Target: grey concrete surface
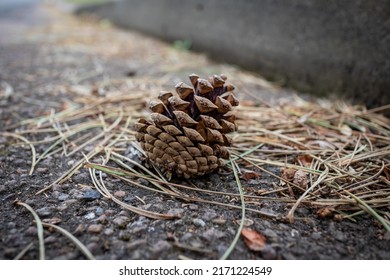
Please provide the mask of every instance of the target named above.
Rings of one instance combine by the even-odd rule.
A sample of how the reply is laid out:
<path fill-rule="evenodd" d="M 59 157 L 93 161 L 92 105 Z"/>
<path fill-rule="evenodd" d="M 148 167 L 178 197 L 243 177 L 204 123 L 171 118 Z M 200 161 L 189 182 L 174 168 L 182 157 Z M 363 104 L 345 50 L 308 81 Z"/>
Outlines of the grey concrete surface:
<path fill-rule="evenodd" d="M 207 52 L 213 58 L 242 66 L 248 69 L 256 71 L 267 78 L 304 92 L 341 96 L 353 101 L 366 104 L 371 107 L 390 103 L 390 2 L 386 0 L 348 0 L 342 1 L 332 0 L 328 1 L 318 0 L 264 0 L 260 1 L 248 0 L 237 1 L 233 0 L 120 0 L 109 4 L 82 9 L 78 12 L 93 11 L 123 27 L 135 29 L 169 41 L 180 40 L 191 40 L 193 50 Z"/>

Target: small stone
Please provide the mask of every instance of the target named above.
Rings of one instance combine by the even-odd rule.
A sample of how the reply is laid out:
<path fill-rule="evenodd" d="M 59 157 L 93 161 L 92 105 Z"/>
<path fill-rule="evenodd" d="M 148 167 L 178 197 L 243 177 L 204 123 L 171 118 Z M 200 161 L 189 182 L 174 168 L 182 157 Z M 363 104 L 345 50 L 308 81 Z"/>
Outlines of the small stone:
<path fill-rule="evenodd" d="M 104 230 L 104 234 L 108 236 L 110 236 L 114 233 L 113 229 L 109 228 L 108 228 Z"/>
<path fill-rule="evenodd" d="M 272 230 L 268 228 L 266 229 L 262 232 L 264 236 L 272 238 L 276 238 L 278 235 Z"/>
<path fill-rule="evenodd" d="M 165 252 L 171 249 L 172 248 L 172 244 L 169 242 L 164 240 L 160 240 L 152 246 L 151 250 L 154 256 L 154 257 L 158 257 L 157 255 L 162 252 Z"/>
<path fill-rule="evenodd" d="M 86 246 L 89 251 L 93 254 L 97 252 L 99 249 L 99 245 L 95 242 L 90 242 L 92 243 L 88 243 Z"/>
<path fill-rule="evenodd" d="M 57 242 L 57 238 L 54 236 L 53 235 L 46 237 L 44 240 L 45 244 L 51 244 Z"/>
<path fill-rule="evenodd" d="M 316 240 L 320 240 L 322 237 L 322 233 L 320 232 L 315 232 L 311 235 L 312 237 L 312 238 Z"/>
<path fill-rule="evenodd" d="M 27 234 L 32 235 L 36 235 L 37 233 L 37 228 L 34 226 L 30 226 L 26 231 Z"/>
<path fill-rule="evenodd" d="M 17 183 L 17 181 L 15 180 L 12 180 L 5 182 L 6 187 L 7 186 L 16 187 Z"/>
<path fill-rule="evenodd" d="M 51 215 L 53 210 L 53 208 L 51 207 L 42 207 L 44 208 L 37 209 L 36 212 L 40 217 L 47 217 Z"/>
<path fill-rule="evenodd" d="M 97 207 L 95 211 L 96 214 L 99 215 L 103 214 L 104 213 L 104 209 L 101 207 Z"/>
<path fill-rule="evenodd" d="M 87 231 L 91 233 L 100 233 L 103 229 L 103 225 L 99 224 L 93 224 L 89 226 Z"/>
<path fill-rule="evenodd" d="M 52 217 L 54 218 L 47 218 L 42 220 L 43 222 L 56 225 L 57 224 L 61 223 L 62 219 L 61 221 L 61 218 L 57 217 Z"/>
<path fill-rule="evenodd" d="M 119 191 L 114 192 L 114 196 L 120 198 L 122 198 L 126 196 L 126 192 L 121 190 Z"/>
<path fill-rule="evenodd" d="M 216 218 L 211 221 L 215 224 L 222 225 L 226 224 L 226 219 L 220 218 Z"/>
<path fill-rule="evenodd" d="M 119 216 L 124 216 L 129 217 L 129 212 L 127 210 L 123 210 L 119 212 L 118 215 Z"/>
<path fill-rule="evenodd" d="M 36 204 L 36 200 L 29 198 L 31 199 L 28 199 L 24 202 L 27 204 L 31 206 L 34 206 Z"/>
<path fill-rule="evenodd" d="M 148 226 L 147 225 L 144 218 L 143 220 L 141 216 L 137 221 L 135 221 L 127 226 L 131 232 L 135 234 L 136 233 L 142 232 L 142 231 L 146 230 Z"/>
<path fill-rule="evenodd" d="M 189 209 L 194 211 L 198 210 L 199 206 L 198 208 L 198 205 L 194 204 L 190 204 L 188 205 Z"/>
<path fill-rule="evenodd" d="M 96 221 L 102 224 L 107 224 L 108 222 L 107 216 L 103 214 L 104 215 L 99 216 Z"/>
<path fill-rule="evenodd" d="M 125 228 L 128 223 L 129 223 L 130 219 L 128 217 L 124 216 L 119 216 L 115 218 L 112 222 L 118 226 L 120 228 Z"/>
<path fill-rule="evenodd" d="M 93 212 L 91 212 L 87 214 L 83 217 L 86 219 L 94 219 L 95 217 L 95 213 Z"/>
<path fill-rule="evenodd" d="M 226 235 L 225 233 L 219 230 L 212 228 L 208 230 L 204 232 L 203 232 L 201 236 L 206 240 L 210 242 L 223 237 Z"/>
<path fill-rule="evenodd" d="M 77 199 L 84 199 L 85 193 L 83 191 L 76 189 L 72 189 L 69 191 L 69 195 L 74 198 Z"/>
<path fill-rule="evenodd" d="M 345 241 L 346 239 L 346 237 L 344 233 L 340 231 L 336 230 L 333 235 L 334 235 L 335 239 L 339 241 Z"/>
<path fill-rule="evenodd" d="M 202 219 L 206 221 L 209 221 L 215 219 L 217 216 L 218 215 L 214 212 L 209 211 L 205 212 L 202 216 Z"/>
<path fill-rule="evenodd" d="M 48 170 L 48 168 L 40 167 L 36 169 L 36 173 L 37 172 L 41 174 L 46 173 Z"/>
<path fill-rule="evenodd" d="M 204 227 L 206 224 L 202 219 L 196 218 L 192 220 L 193 224 L 199 227 Z"/>
<path fill-rule="evenodd" d="M 57 199 L 60 201 L 64 201 L 68 199 L 69 197 L 69 195 L 64 193 L 61 193 L 59 194 Z"/>
<path fill-rule="evenodd" d="M 76 228 L 74 232 L 72 233 L 75 235 L 79 235 L 84 232 L 84 230 L 85 228 L 83 224 L 79 224 Z"/>
<path fill-rule="evenodd" d="M 181 217 L 184 212 L 184 209 L 180 208 L 172 208 L 174 209 L 169 209 L 167 213 L 168 215 L 172 215 L 177 217 Z"/>
<path fill-rule="evenodd" d="M 0 193 L 4 193 L 6 191 L 6 187 L 3 185 L 1 185 L 0 188 Z"/>
<path fill-rule="evenodd" d="M 82 198 L 85 200 L 90 201 L 92 201 L 100 198 L 101 196 L 101 195 L 98 191 L 94 190 L 86 190 L 84 193 Z"/>
<path fill-rule="evenodd" d="M 296 238 L 300 236 L 300 234 L 298 230 L 294 229 L 292 229 L 290 233 L 291 237 Z"/>
<path fill-rule="evenodd" d="M 4 251 L 4 255 L 5 257 L 11 259 L 9 258 L 14 258 L 17 254 L 16 248 L 5 248 Z"/>
<path fill-rule="evenodd" d="M 62 189 L 62 185 L 58 184 L 54 184 L 51 189 L 54 191 L 61 191 Z"/>
<path fill-rule="evenodd" d="M 123 230 L 125 231 L 120 231 L 119 234 L 119 239 L 123 240 L 124 241 L 129 241 L 131 238 L 131 233 L 129 231 Z"/>
<path fill-rule="evenodd" d="M 85 173 L 80 173 L 73 177 L 73 181 L 76 182 L 80 183 L 81 182 L 86 182 L 89 178 L 89 174 Z"/>
<path fill-rule="evenodd" d="M 104 212 L 105 214 L 105 215 L 109 216 L 113 216 L 115 213 L 115 211 L 111 209 L 109 209 Z"/>
<path fill-rule="evenodd" d="M 267 244 L 262 248 L 261 253 L 264 259 L 269 260 L 273 260 L 277 258 L 277 254 L 275 250 L 271 245 Z"/>

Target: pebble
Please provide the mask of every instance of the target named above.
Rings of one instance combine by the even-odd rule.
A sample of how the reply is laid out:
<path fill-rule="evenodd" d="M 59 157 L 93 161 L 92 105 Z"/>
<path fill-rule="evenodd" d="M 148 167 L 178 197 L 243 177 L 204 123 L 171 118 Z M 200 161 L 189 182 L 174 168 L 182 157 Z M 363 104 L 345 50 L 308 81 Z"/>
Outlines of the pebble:
<path fill-rule="evenodd" d="M 277 233 L 274 233 L 276 232 L 272 230 L 268 228 L 266 229 L 262 232 L 264 236 L 272 238 L 276 238 L 278 236 Z"/>
<path fill-rule="evenodd" d="M 128 217 L 124 216 L 119 216 L 115 218 L 112 222 L 120 228 L 125 228 L 126 226 L 130 221 L 130 219 Z"/>
<path fill-rule="evenodd" d="M 36 173 L 37 172 L 41 174 L 46 173 L 48 170 L 48 168 L 40 167 L 36 169 Z"/>
<path fill-rule="evenodd" d="M 202 219 L 196 218 L 192 220 L 193 224 L 199 227 L 204 227 L 206 224 Z"/>
<path fill-rule="evenodd" d="M 6 187 L 3 185 L 1 185 L 0 188 L 0 193 L 4 193 L 6 191 Z"/>
<path fill-rule="evenodd" d="M 313 239 L 318 240 L 322 239 L 322 233 L 320 232 L 315 232 L 311 235 Z"/>
<path fill-rule="evenodd" d="M 104 209 L 101 207 L 97 207 L 95 211 L 96 214 L 99 215 L 103 214 L 104 213 Z"/>
<path fill-rule="evenodd" d="M 136 201 L 137 199 L 132 195 L 128 195 L 122 199 L 126 202 L 131 203 Z"/>
<path fill-rule="evenodd" d="M 119 239 L 120 239 L 124 241 L 129 241 L 131 238 L 131 233 L 128 231 L 124 230 L 119 232 L 119 237 L 118 235 Z"/>
<path fill-rule="evenodd" d="M 264 259 L 269 260 L 275 260 L 277 258 L 277 254 L 275 250 L 271 245 L 267 244 L 263 247 L 265 248 L 262 248 L 261 253 Z"/>
<path fill-rule="evenodd" d="M 36 200 L 29 198 L 31 199 L 28 199 L 24 202 L 27 204 L 31 206 L 34 206 L 36 204 Z"/>
<path fill-rule="evenodd" d="M 109 216 L 113 216 L 115 213 L 115 211 L 111 209 L 109 209 L 104 212 L 105 214 L 105 215 Z"/>
<path fill-rule="evenodd" d="M 85 194 L 84 192 L 77 189 L 72 189 L 69 191 L 69 195 L 73 198 L 78 199 L 83 199 Z"/>
<path fill-rule="evenodd" d="M 341 241 L 345 241 L 346 239 L 346 237 L 344 233 L 340 231 L 336 230 L 333 234 L 336 240 Z"/>
<path fill-rule="evenodd" d="M 209 212 L 205 212 L 202 216 L 202 219 L 206 221 L 209 221 L 214 219 L 218 216 L 217 215 L 216 213 L 212 211 L 207 211 Z"/>
<path fill-rule="evenodd" d="M 104 215 L 99 216 L 96 221 L 102 224 L 107 224 L 108 222 L 107 216 L 103 214 Z"/>
<path fill-rule="evenodd" d="M 114 192 L 114 196 L 120 198 L 122 198 L 126 196 L 126 192 L 121 190 Z"/>
<path fill-rule="evenodd" d="M 90 176 L 89 174 L 85 173 L 80 173 L 73 177 L 73 181 L 76 182 L 84 182 L 88 180 Z"/>
<path fill-rule="evenodd" d="M 104 234 L 108 236 L 110 236 L 114 233 L 113 229 L 109 228 L 108 228 L 104 230 Z"/>
<path fill-rule="evenodd" d="M 82 199 L 89 201 L 94 201 L 92 200 L 100 199 L 101 195 L 98 191 L 94 190 L 86 190 L 83 194 Z"/>
<path fill-rule="evenodd" d="M 47 218 L 42 220 L 42 221 L 47 223 L 56 225 L 57 224 L 61 223 L 62 219 L 61 221 L 61 218 L 57 217 L 52 217 L 54 218 Z"/>
<path fill-rule="evenodd" d="M 300 236 L 300 234 L 298 230 L 294 229 L 292 229 L 290 233 L 291 235 L 291 237 L 295 238 Z"/>
<path fill-rule="evenodd" d="M 198 205 L 194 204 L 189 204 L 188 207 L 189 209 L 194 211 L 198 210 L 199 206 L 198 208 Z"/>
<path fill-rule="evenodd" d="M 226 224 L 226 222 L 227 220 L 223 218 L 215 218 L 217 219 L 213 219 L 212 222 L 215 224 L 222 225 Z"/>
<path fill-rule="evenodd" d="M 64 193 L 61 193 L 59 194 L 57 199 L 60 201 L 64 201 L 68 199 L 69 197 L 69 195 Z"/>
<path fill-rule="evenodd" d="M 34 226 L 30 226 L 26 231 L 27 234 L 32 235 L 36 235 L 37 233 L 37 228 Z"/>
<path fill-rule="evenodd" d="M 93 219 L 96 217 L 94 212 L 91 212 L 85 215 L 84 216 L 85 219 L 90 219 L 88 220 Z"/>
<path fill-rule="evenodd" d="M 158 257 L 158 254 L 164 251 L 165 252 L 171 249 L 172 248 L 172 244 L 169 242 L 164 240 L 160 240 L 152 246 L 151 250 L 154 258 Z"/>
<path fill-rule="evenodd" d="M 119 212 L 118 215 L 119 216 L 124 216 L 129 217 L 129 211 L 125 210 L 123 210 Z"/>
<path fill-rule="evenodd" d="M 93 224 L 89 226 L 87 230 L 88 232 L 93 233 L 98 233 L 102 232 L 103 229 L 103 225 L 99 224 Z"/>
<path fill-rule="evenodd" d="M 129 230 L 133 233 L 138 233 L 145 230 L 148 226 L 146 223 L 146 220 L 141 217 L 136 221 L 128 225 Z"/>
<path fill-rule="evenodd" d="M 16 248 L 5 248 L 3 253 L 6 258 L 14 258 L 17 254 Z"/>
<path fill-rule="evenodd" d="M 15 180 L 11 180 L 6 182 L 5 181 L 5 186 L 16 186 L 17 185 L 17 181 Z"/>
<path fill-rule="evenodd" d="M 86 245 L 86 246 L 89 251 L 93 254 L 96 254 L 94 253 L 98 252 L 99 248 L 99 245 L 95 242 L 91 242 Z"/>
<path fill-rule="evenodd" d="M 177 216 L 178 217 L 182 217 L 183 212 L 184 214 L 184 209 L 182 208 L 172 208 L 174 209 L 169 209 L 167 213 L 169 215 Z"/>
<path fill-rule="evenodd" d="M 57 238 L 55 236 L 51 235 L 52 236 L 49 236 L 44 239 L 44 243 L 47 244 L 49 244 L 57 242 Z"/>
<path fill-rule="evenodd" d="M 225 233 L 219 230 L 212 228 L 204 232 L 203 232 L 201 236 L 206 240 L 210 242 L 223 237 L 226 235 Z"/>
<path fill-rule="evenodd" d="M 36 212 L 40 217 L 47 217 L 51 215 L 53 210 L 53 208 L 51 207 L 42 207 L 44 208 L 37 209 Z"/>
<path fill-rule="evenodd" d="M 79 224 L 76 228 L 74 232 L 73 233 L 73 234 L 78 235 L 79 235 L 84 232 L 85 228 L 83 224 Z"/>

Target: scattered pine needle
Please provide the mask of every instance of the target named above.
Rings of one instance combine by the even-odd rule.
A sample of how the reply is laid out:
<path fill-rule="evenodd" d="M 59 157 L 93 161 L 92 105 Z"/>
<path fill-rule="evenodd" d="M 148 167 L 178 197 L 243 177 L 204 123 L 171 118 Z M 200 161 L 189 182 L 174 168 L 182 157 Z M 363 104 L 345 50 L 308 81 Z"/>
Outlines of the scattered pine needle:
<path fill-rule="evenodd" d="M 39 243 L 39 259 L 41 260 L 45 260 L 45 249 L 43 235 L 43 224 L 36 212 L 27 204 L 19 201 L 16 201 L 16 204 L 24 207 L 32 214 L 36 223 L 37 227 L 37 232 Z"/>
<path fill-rule="evenodd" d="M 233 156 L 227 166 L 234 169 L 232 165 L 238 163 L 247 169 L 255 169 L 272 176 L 274 181 L 261 195 L 249 192 L 242 194 L 250 206 L 265 200 L 284 204 L 291 209 L 286 213 L 265 213 L 254 207 L 248 207 L 247 211 L 263 214 L 268 217 L 293 221 L 295 210 L 299 207 L 310 207 L 316 209 L 327 207 L 340 217 L 350 219 L 353 215 L 370 214 L 389 231 L 387 215 L 390 204 L 390 120 L 381 114 L 388 106 L 368 110 L 361 106 L 353 106 L 340 102 L 332 102 L 324 100 L 309 102 L 297 97 L 287 103 L 271 106 L 262 101 L 258 104 L 248 101 L 237 108 L 237 123 L 239 130 L 233 134 L 234 144 L 231 150 Z M 69 179 L 84 166 L 101 170 L 134 186 L 189 201 L 212 204 L 235 209 L 243 209 L 233 202 L 222 203 L 220 199 L 236 197 L 238 195 L 220 191 L 212 191 L 169 182 L 160 174 L 152 169 L 148 169 L 125 153 L 135 140 L 135 134 L 131 127 L 134 121 L 149 114 L 145 107 L 152 94 L 165 84 L 167 80 L 155 81 L 152 89 L 145 87 L 146 80 L 141 77 L 133 77 L 130 88 L 126 91 L 127 83 L 120 80 L 112 81 L 106 85 L 104 96 L 89 95 L 84 93 L 73 97 L 74 104 L 61 112 L 53 112 L 48 116 L 23 121 L 10 127 L 12 131 L 0 132 L 4 136 L 16 138 L 30 145 L 32 154 L 30 174 L 40 162 L 50 156 L 61 153 L 66 157 L 74 159 L 75 164 L 50 185 L 38 191 L 37 195 L 47 191 L 55 184 L 60 184 Z M 91 177 L 99 191 L 119 205 L 140 214 L 145 213 L 114 198 L 101 180 Z M 290 178 L 283 177 L 283 168 L 298 170 L 302 176 L 307 176 L 307 187 Z M 311 158 L 311 165 L 303 164 L 299 157 Z M 147 180 L 149 184 L 139 184 L 132 178 L 140 178 Z M 100 156 L 106 157 L 104 163 L 98 167 L 95 162 L 100 162 Z M 213 200 L 203 199 L 204 195 L 209 195 Z"/>
<path fill-rule="evenodd" d="M 69 232 L 62 228 L 53 224 L 42 222 L 42 225 L 49 228 L 53 228 L 65 236 L 75 244 L 86 257 L 86 258 L 91 260 L 95 260 L 95 258 L 91 252 L 89 251 L 87 247 L 83 245 L 80 241 Z"/>

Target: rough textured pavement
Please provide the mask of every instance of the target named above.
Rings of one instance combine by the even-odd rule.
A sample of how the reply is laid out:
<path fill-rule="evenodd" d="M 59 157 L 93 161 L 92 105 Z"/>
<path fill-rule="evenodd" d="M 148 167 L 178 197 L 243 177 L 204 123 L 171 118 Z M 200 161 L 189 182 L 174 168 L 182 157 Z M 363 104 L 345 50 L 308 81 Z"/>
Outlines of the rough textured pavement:
<path fill-rule="evenodd" d="M 226 73 L 240 90 L 241 98 L 247 97 L 270 103 L 290 99 L 292 93 L 272 85 L 259 77 L 228 65 L 217 64 L 202 55 L 179 51 L 166 44 L 134 32 L 123 31 L 110 26 L 107 22 L 76 18 L 53 6 L 41 5 L 12 11 L 0 17 L 0 78 L 1 82 L 0 117 L 0 131 L 13 132 L 12 125 L 23 119 L 50 114 L 51 110 L 60 111 L 77 96 L 85 94 L 84 89 L 89 88 L 104 80 L 132 85 L 135 90 L 141 87 L 157 92 L 163 87 L 171 87 L 193 71 L 206 76 L 212 73 Z M 50 184 L 76 160 L 56 153 L 39 164 L 33 175 L 28 175 L 31 155 L 28 146 L 15 145 L 19 140 L 2 135 L 0 141 L 0 259 L 13 259 L 24 250 L 22 259 L 38 259 L 37 231 L 31 215 L 27 210 L 14 204 L 15 199 L 28 203 L 46 222 L 55 223 L 72 233 L 99 259 L 176 259 L 183 258 L 206 259 L 217 259 L 225 252 L 234 237 L 240 217 L 240 210 L 227 211 L 224 207 L 184 202 L 130 187 L 112 178 L 109 185 L 121 191 L 116 194 L 124 200 L 151 210 L 179 215 L 181 219 L 169 220 L 153 220 L 134 214 L 103 198 L 93 189 L 88 173 L 83 170 L 66 183 L 55 186 L 43 194 L 35 195 L 37 191 Z M 327 219 L 318 219 L 311 209 L 299 208 L 297 222 L 291 224 L 251 213 L 247 216 L 247 224 L 267 237 L 267 247 L 261 252 L 253 252 L 240 240 L 230 258 L 235 259 L 390 259 L 390 241 L 385 239 L 383 228 L 367 215 L 358 216 L 356 224 L 348 220 L 340 222 Z M 85 259 L 84 255 L 67 239 L 56 231 L 45 229 L 44 234 L 47 259 Z M 237 191 L 232 175 L 221 176 L 217 174 L 194 182 L 200 187 L 233 192 Z M 259 187 L 267 189 L 275 179 L 264 173 L 261 178 L 249 181 L 245 187 Z M 273 213 L 285 213 L 283 206 L 266 202 L 258 207 Z M 42 153 L 45 145 L 37 145 L 37 152 Z M 12 89 L 12 94 L 6 98 L 4 93 Z"/>

